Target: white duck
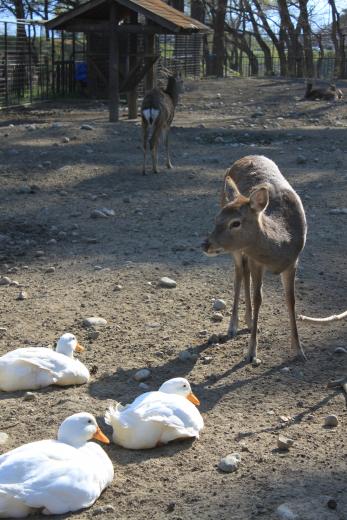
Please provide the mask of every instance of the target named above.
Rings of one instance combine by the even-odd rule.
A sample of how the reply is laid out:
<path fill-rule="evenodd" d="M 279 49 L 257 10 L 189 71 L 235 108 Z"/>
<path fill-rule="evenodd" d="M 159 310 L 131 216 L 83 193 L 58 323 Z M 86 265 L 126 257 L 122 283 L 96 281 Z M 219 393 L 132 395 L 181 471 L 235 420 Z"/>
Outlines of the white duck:
<path fill-rule="evenodd" d="M 114 472 L 112 463 L 105 451 L 96 443 L 87 441 L 93 438 L 109 444 L 108 438 L 101 432 L 93 415 L 84 412 L 75 414 L 64 420 L 58 431 L 57 440 L 43 440 L 23 445 L 0 456 L 0 518 L 17 518 L 24 517 L 39 510 L 45 515 L 63 514 L 91 506 L 102 492 L 113 480 Z"/>
<path fill-rule="evenodd" d="M 75 359 L 73 355 L 74 351 L 80 352 L 84 350 L 73 334 L 65 333 L 58 339 L 56 350 L 44 347 L 30 347 L 20 348 L 9 352 L 0 358 L 0 390 L 10 391 L 36 389 L 54 384 L 63 386 L 68 385 L 83 384 L 89 381 L 90 377 L 89 371 L 79 360 Z"/>
<path fill-rule="evenodd" d="M 146 449 L 165 444 L 176 439 L 194 437 L 199 438 L 199 434 L 204 425 L 203 419 L 196 407 L 200 403 L 197 397 L 193 394 L 189 383 L 186 379 L 180 377 L 167 380 L 157 391 L 144 393 L 135 399 L 133 403 L 123 406 L 117 402 L 115 408 L 111 406 L 105 415 L 105 422 L 113 427 L 113 442 L 129 449 Z"/>

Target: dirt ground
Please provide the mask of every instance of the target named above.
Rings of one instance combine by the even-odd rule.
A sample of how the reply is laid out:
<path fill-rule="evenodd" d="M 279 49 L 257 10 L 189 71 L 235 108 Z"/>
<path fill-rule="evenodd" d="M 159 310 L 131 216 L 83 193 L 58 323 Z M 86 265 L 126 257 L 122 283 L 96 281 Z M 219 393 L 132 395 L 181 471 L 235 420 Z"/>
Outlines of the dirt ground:
<path fill-rule="evenodd" d="M 232 263 L 228 256 L 208 258 L 202 254 L 200 244 L 213 226 L 224 170 L 243 155 L 263 154 L 274 160 L 303 199 L 310 229 L 297 276 L 297 312 L 322 316 L 346 310 L 347 213 L 330 211 L 346 208 L 347 82 L 339 84 L 346 97 L 339 103 L 303 102 L 304 83 L 280 80 L 230 79 L 189 82 L 177 111 L 171 135 L 173 170 L 166 170 L 161 156 L 162 174 L 141 176 L 142 153 L 139 121 L 128 121 L 123 110 L 120 123 L 109 124 L 107 106 L 99 102 L 50 104 L 0 113 L 1 152 L 0 272 L 23 286 L 1 286 L 0 354 L 25 345 L 49 345 L 65 331 L 74 333 L 87 350 L 78 358 L 96 371 L 89 385 L 62 389 L 53 387 L 37 392 L 35 401 L 23 401 L 24 392 L 1 394 L 0 430 L 11 435 L 8 444 L 0 446 L 1 453 L 31 440 L 55 437 L 58 426 L 66 416 L 79 411 L 94 412 L 107 435 L 112 432 L 103 422 L 103 414 L 111 401 L 130 402 L 142 391 L 132 377 L 139 368 L 150 367 L 149 388 L 154 389 L 170 377 L 187 376 L 200 400 L 206 427 L 198 441 L 176 443 L 150 451 L 130 451 L 111 445 L 105 448 L 115 466 L 115 480 L 91 509 L 65 516 L 80 520 L 95 516 L 128 520 L 189 519 L 246 520 L 256 518 L 275 519 L 278 505 L 292 501 L 301 509 L 300 520 L 347 520 L 346 463 L 346 406 L 342 393 L 325 388 L 328 381 L 346 375 L 347 355 L 335 353 L 336 347 L 346 347 L 346 322 L 319 328 L 300 322 L 299 330 L 309 362 L 293 362 L 289 341 L 288 320 L 279 278 L 267 273 L 260 319 L 259 353 L 262 363 L 257 369 L 242 363 L 249 338 L 243 322 L 243 299 L 241 311 L 241 330 L 236 338 L 223 344 L 210 344 L 210 335 L 226 332 L 230 311 L 225 312 L 222 323 L 212 322 L 212 299 L 223 298 L 231 308 L 233 293 Z M 238 471 L 227 475 L 217 470 L 220 457 L 239 451 L 242 459 Z M 102 316 L 109 323 L 96 334 L 82 326 L 82 319 L 91 316 Z M 289 453 L 278 452 L 276 442 L 279 431 L 295 440 Z M 164 275 L 177 280 L 176 289 L 159 288 L 158 281 Z M 90 218 L 93 210 L 107 207 L 116 213 L 108 218 Z M 337 428 L 325 429 L 324 417 L 335 413 L 339 419 Z M 189 361 L 180 361 L 179 353 L 189 348 L 198 355 Z M 336 511 L 327 507 L 328 496 L 337 502 Z M 16 300 L 20 289 L 27 291 L 28 299 Z M 93 125 L 91 130 L 81 129 L 82 124 Z"/>

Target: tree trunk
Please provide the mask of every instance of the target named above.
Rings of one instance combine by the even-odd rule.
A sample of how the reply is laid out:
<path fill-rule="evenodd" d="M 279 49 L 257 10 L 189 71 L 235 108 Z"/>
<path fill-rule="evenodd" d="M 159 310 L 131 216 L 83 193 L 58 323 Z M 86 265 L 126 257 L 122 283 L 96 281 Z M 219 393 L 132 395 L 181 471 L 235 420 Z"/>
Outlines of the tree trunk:
<path fill-rule="evenodd" d="M 335 4 L 335 0 L 328 0 L 332 13 L 332 23 L 331 36 L 335 50 L 335 59 L 334 74 L 335 78 L 346 78 L 346 52 L 345 48 L 344 35 L 341 29 L 340 22 L 340 17 Z"/>
<path fill-rule="evenodd" d="M 271 28 L 267 20 L 267 18 L 263 10 L 259 1 L 257 0 L 251 0 L 256 8 L 257 14 L 261 20 L 263 27 L 267 33 L 274 45 L 277 51 L 279 57 L 280 65 L 280 72 L 281 76 L 287 76 L 287 60 L 285 52 L 285 48 L 284 41 L 278 38 Z"/>
<path fill-rule="evenodd" d="M 225 40 L 224 36 L 225 24 L 225 20 L 227 0 L 217 0 L 217 8 L 215 12 L 214 22 L 213 27 L 214 31 L 213 40 L 213 53 L 215 56 L 214 72 L 217 77 L 224 77 L 225 46 Z"/>
<path fill-rule="evenodd" d="M 270 76 L 274 75 L 272 58 L 270 49 L 262 37 L 259 31 L 257 22 L 255 18 L 253 13 L 252 8 L 248 0 L 243 0 L 245 8 L 248 14 L 250 20 L 252 24 L 254 35 L 264 55 L 265 73 L 266 76 Z"/>
<path fill-rule="evenodd" d="M 303 51 L 304 53 L 305 63 L 304 74 L 311 79 L 314 75 L 313 52 L 312 49 L 312 38 L 308 12 L 307 7 L 308 0 L 299 0 L 300 12 L 300 20 L 303 33 L 303 37 L 304 47 Z"/>
<path fill-rule="evenodd" d="M 286 0 L 277 0 L 278 4 L 281 21 L 281 36 L 286 45 L 287 51 L 287 72 L 289 76 L 294 77 L 300 74 L 302 67 L 302 47 L 298 39 L 298 35 L 291 20 L 287 2 Z"/>

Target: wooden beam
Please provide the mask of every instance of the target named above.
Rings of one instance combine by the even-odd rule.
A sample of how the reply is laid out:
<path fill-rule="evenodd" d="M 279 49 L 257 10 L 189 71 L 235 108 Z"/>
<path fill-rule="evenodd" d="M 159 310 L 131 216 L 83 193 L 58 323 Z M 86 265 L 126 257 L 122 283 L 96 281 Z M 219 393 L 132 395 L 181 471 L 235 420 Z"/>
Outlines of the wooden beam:
<path fill-rule="evenodd" d="M 109 32 L 110 28 L 109 23 L 110 22 L 104 21 L 77 20 L 65 24 L 64 29 L 71 32 Z M 124 24 L 116 27 L 116 32 L 120 34 L 170 34 L 170 31 L 162 27 L 157 25 L 153 26 L 138 24 Z"/>
<path fill-rule="evenodd" d="M 118 39 L 116 29 L 118 21 L 117 16 L 117 6 L 115 2 L 110 3 L 109 33 L 109 120 L 112 122 L 117 122 L 119 118 L 119 54 Z"/>

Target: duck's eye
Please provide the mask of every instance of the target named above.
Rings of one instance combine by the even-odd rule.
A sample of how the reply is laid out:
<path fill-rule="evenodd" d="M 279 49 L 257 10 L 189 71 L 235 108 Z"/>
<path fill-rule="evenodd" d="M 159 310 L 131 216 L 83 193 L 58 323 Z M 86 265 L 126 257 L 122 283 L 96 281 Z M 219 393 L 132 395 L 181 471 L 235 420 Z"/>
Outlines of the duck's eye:
<path fill-rule="evenodd" d="M 239 228 L 241 226 L 241 222 L 237 220 L 232 221 L 229 225 L 229 228 L 232 229 Z"/>
<path fill-rule="evenodd" d="M 90 418 L 88 421 L 88 424 L 92 424 L 93 422 Z"/>
<path fill-rule="evenodd" d="M 187 388 L 187 385 L 185 384 L 184 383 L 183 388 Z"/>

